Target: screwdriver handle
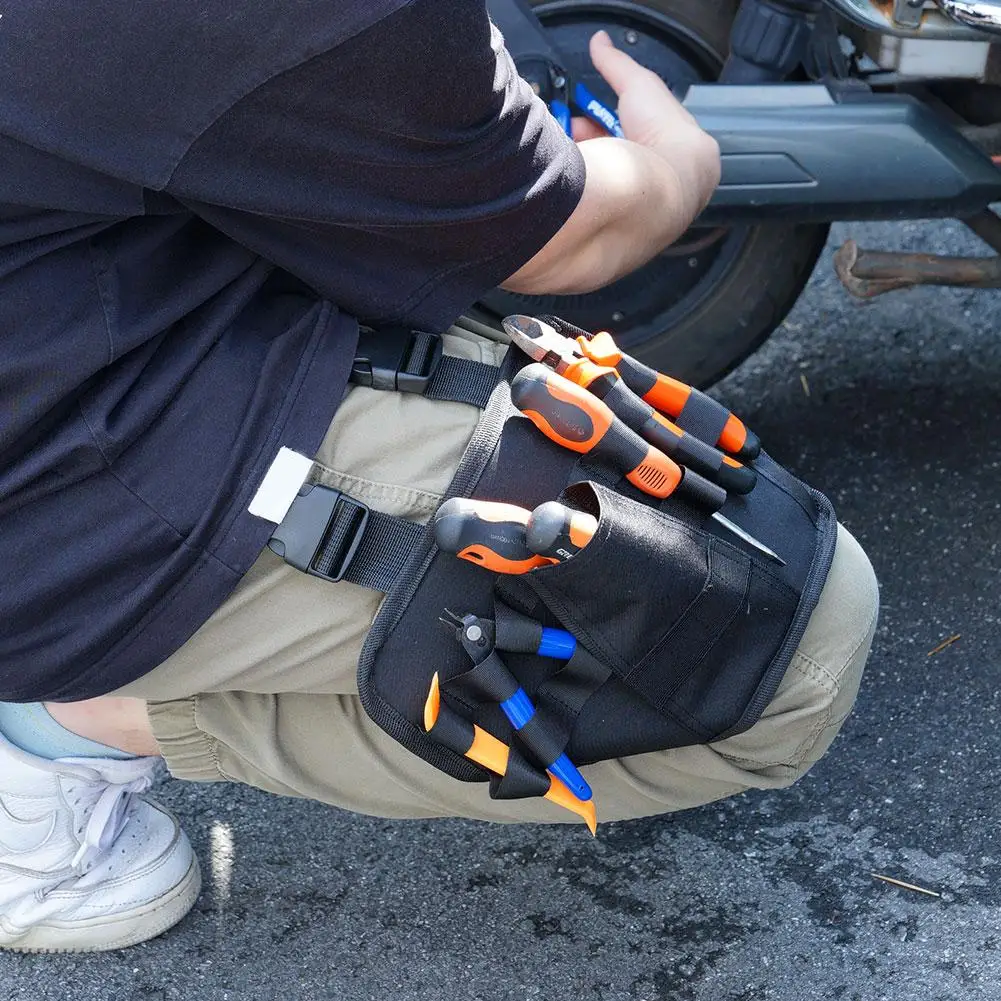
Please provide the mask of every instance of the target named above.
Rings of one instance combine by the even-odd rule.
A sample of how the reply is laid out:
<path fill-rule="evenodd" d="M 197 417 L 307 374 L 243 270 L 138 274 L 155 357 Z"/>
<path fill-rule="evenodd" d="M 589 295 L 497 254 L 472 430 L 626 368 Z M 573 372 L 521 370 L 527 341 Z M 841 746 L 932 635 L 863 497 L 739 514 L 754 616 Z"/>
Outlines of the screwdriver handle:
<path fill-rule="evenodd" d="M 563 560 L 576 556 L 591 540 L 597 530 L 597 521 L 592 515 L 571 508 L 556 501 L 550 501 L 538 506 L 530 515 L 526 528 L 526 540 L 529 548 L 537 554 Z"/>
<path fill-rule="evenodd" d="M 587 454 L 613 467 L 642 492 L 660 498 L 669 497 L 682 481 L 683 472 L 675 462 L 645 441 L 616 416 L 605 403 L 588 391 L 536 362 L 524 368 L 512 380 L 511 393 L 515 406 L 555 443 L 580 454 Z"/>
<path fill-rule="evenodd" d="M 755 471 L 680 428 L 634 392 L 614 368 L 599 366 L 590 359 L 583 358 L 567 368 L 565 375 L 604 401 L 616 416 L 645 440 L 659 449 L 675 461 L 712 480 L 731 493 L 748 494 L 755 485 L 758 476 Z"/>
<path fill-rule="evenodd" d="M 658 372 L 620 350 L 609 333 L 599 332 L 589 339 L 584 336 L 577 336 L 577 344 L 584 355 L 598 365 L 615 368 L 630 389 L 654 408 L 673 417 L 680 416 L 691 395 L 698 390 L 671 377 Z M 716 444 L 742 459 L 754 459 L 761 451 L 760 440 L 735 415 L 730 414 Z"/>
<path fill-rule="evenodd" d="M 526 530 L 530 512 L 515 505 L 462 498 L 452 498 L 441 505 L 434 519 L 434 533 L 438 547 L 463 559 L 497 573 L 510 574 L 521 574 L 541 566 L 550 565 L 559 561 L 533 552 L 527 545 Z"/>

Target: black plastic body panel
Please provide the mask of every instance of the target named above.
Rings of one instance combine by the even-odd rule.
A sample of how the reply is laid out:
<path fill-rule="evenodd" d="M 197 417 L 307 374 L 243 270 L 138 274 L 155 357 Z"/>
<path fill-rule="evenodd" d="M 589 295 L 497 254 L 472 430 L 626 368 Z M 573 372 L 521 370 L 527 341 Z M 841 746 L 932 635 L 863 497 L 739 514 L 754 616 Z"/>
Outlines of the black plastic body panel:
<path fill-rule="evenodd" d="M 818 84 L 709 85 L 693 85 L 685 99 L 685 106 L 719 142 L 723 159 L 722 182 L 698 223 L 712 225 L 763 221 L 814 222 L 968 216 L 1001 199 L 1001 171 L 939 115 L 912 97 L 851 91 L 836 98 L 826 86 Z"/>

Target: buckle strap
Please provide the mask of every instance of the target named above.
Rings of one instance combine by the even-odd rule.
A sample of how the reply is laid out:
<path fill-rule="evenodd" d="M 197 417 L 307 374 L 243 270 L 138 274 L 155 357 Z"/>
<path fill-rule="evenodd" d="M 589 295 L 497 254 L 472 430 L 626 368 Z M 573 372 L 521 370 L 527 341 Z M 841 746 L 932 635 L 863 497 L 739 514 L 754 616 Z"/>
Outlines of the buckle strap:
<path fill-rule="evenodd" d="M 442 360 L 442 339 L 440 335 L 397 326 L 362 333 L 350 377 L 352 383 L 377 389 L 423 394 Z"/>
<path fill-rule="evenodd" d="M 433 377 L 424 392 L 427 399 L 465 403 L 482 409 L 486 408 L 500 377 L 500 368 L 489 364 L 450 356 L 442 356 Z"/>
<path fill-rule="evenodd" d="M 377 389 L 421 394 L 432 400 L 459 402 L 485 409 L 499 380 L 500 370 L 495 365 L 444 355 L 442 335 L 403 327 L 388 327 L 362 334 L 352 368 L 351 381 L 356 384 Z"/>
<path fill-rule="evenodd" d="M 424 525 L 370 510 L 366 505 L 333 488 L 318 484 L 307 483 L 301 488 L 281 523 L 277 526 L 268 543 L 270 549 L 298 570 L 331 582 L 347 581 L 386 593 L 400 575 L 427 530 Z"/>
<path fill-rule="evenodd" d="M 341 580 L 360 547 L 370 516 L 367 506 L 332 488 L 319 484 L 307 483 L 300 488 L 287 513 L 268 541 L 268 546 L 275 554 L 300 571 L 333 582 Z"/>
<path fill-rule="evenodd" d="M 353 558 L 344 571 L 343 580 L 387 594 L 399 579 L 428 530 L 424 524 L 409 521 L 379 512 L 369 512 L 367 525 Z"/>

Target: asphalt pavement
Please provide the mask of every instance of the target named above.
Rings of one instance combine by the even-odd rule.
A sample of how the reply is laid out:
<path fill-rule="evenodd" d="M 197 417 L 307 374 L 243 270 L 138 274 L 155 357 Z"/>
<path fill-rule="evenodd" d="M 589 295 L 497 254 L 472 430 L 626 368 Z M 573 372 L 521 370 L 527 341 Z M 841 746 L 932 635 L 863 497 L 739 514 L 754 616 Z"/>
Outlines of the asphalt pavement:
<path fill-rule="evenodd" d="M 996 1001 L 1001 998 L 1001 842 L 998 837 L 999 673 L 1001 669 L 1001 464 L 996 437 L 1001 424 L 1001 293 L 922 289 L 859 305 L 843 292 L 832 274 L 829 248 L 801 302 L 765 348 L 718 387 L 718 392 L 759 433 L 772 453 L 832 497 L 841 519 L 864 544 L 881 579 L 883 610 L 875 647 L 856 711 L 826 759 L 791 790 L 753 793 L 682 814 L 601 827 L 594 842 L 575 828 L 501 827 L 460 821 L 388 822 L 224 785 L 164 784 L 157 795 L 179 814 L 203 862 L 207 887 L 191 915 L 168 935 L 128 951 L 89 957 L 0 955 L 0 999 L 7 1001 L 219 1001 L 275 998 L 398 1001 L 801 1001 Z M 868 246 L 982 253 L 958 223 L 837 227 L 832 247 L 850 231 Z M 891 886 L 871 874 L 891 876 L 932 893 Z"/>

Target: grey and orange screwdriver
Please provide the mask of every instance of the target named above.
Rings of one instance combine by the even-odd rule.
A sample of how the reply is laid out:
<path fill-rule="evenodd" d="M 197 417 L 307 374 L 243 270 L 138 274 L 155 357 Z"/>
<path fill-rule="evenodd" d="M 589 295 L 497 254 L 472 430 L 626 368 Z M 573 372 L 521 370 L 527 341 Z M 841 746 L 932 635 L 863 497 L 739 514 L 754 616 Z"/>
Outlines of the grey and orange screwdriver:
<path fill-rule="evenodd" d="M 552 441 L 574 452 L 590 455 L 599 461 L 605 461 L 641 491 L 659 498 L 669 497 L 683 480 L 683 470 L 659 450 L 642 439 L 615 416 L 606 404 L 592 394 L 541 364 L 536 363 L 523 368 L 511 382 L 511 394 L 514 405 Z"/>
<path fill-rule="evenodd" d="M 586 390 L 540 364 L 525 366 L 511 382 L 511 395 L 514 405 L 553 442 L 580 454 L 587 454 L 615 469 L 642 492 L 661 499 L 669 497 L 680 485 L 685 475 L 683 469 L 618 419 L 605 403 Z M 715 510 L 710 516 L 733 534 L 780 564 L 785 563 L 776 553 Z"/>
<path fill-rule="evenodd" d="M 526 529 L 530 516 L 529 510 L 510 504 L 462 498 L 452 498 L 441 505 L 434 518 L 433 528 L 438 547 L 463 559 L 497 573 L 520 574 L 535 568 L 554 564 L 560 560 L 535 553 L 527 546 Z"/>
<path fill-rule="evenodd" d="M 680 417 L 692 396 L 704 396 L 701 391 L 676 379 L 658 372 L 621 350 L 608 332 L 590 333 L 558 317 L 544 315 L 541 320 L 550 324 L 561 334 L 575 339 L 580 352 L 596 364 L 614 368 L 632 391 L 658 410 L 673 417 Z M 724 426 L 715 444 L 742 459 L 753 460 L 761 453 L 760 439 L 732 413 L 727 413 Z"/>
<path fill-rule="evenodd" d="M 504 318 L 503 327 L 516 345 L 537 362 L 541 362 L 604 401 L 615 415 L 643 438 L 677 462 L 708 478 L 730 492 L 745 494 L 753 490 L 757 477 L 756 471 L 680 428 L 661 414 L 632 390 L 613 367 L 598 364 L 582 354 L 579 343 L 562 335 L 547 323 L 528 316 L 514 315 Z"/>
<path fill-rule="evenodd" d="M 574 557 L 589 544 L 597 530 L 598 523 L 596 518 L 588 513 L 573 509 L 555 500 L 538 505 L 528 518 L 525 535 L 528 548 L 538 555 L 563 561 Z"/>
<path fill-rule="evenodd" d="M 536 568 L 561 562 L 573 556 L 591 540 L 598 523 L 591 515 L 571 509 L 557 502 L 548 502 L 531 511 L 511 504 L 463 498 L 452 498 L 442 504 L 435 516 L 434 527 L 436 542 L 440 549 L 497 573 L 520 574 Z"/>

